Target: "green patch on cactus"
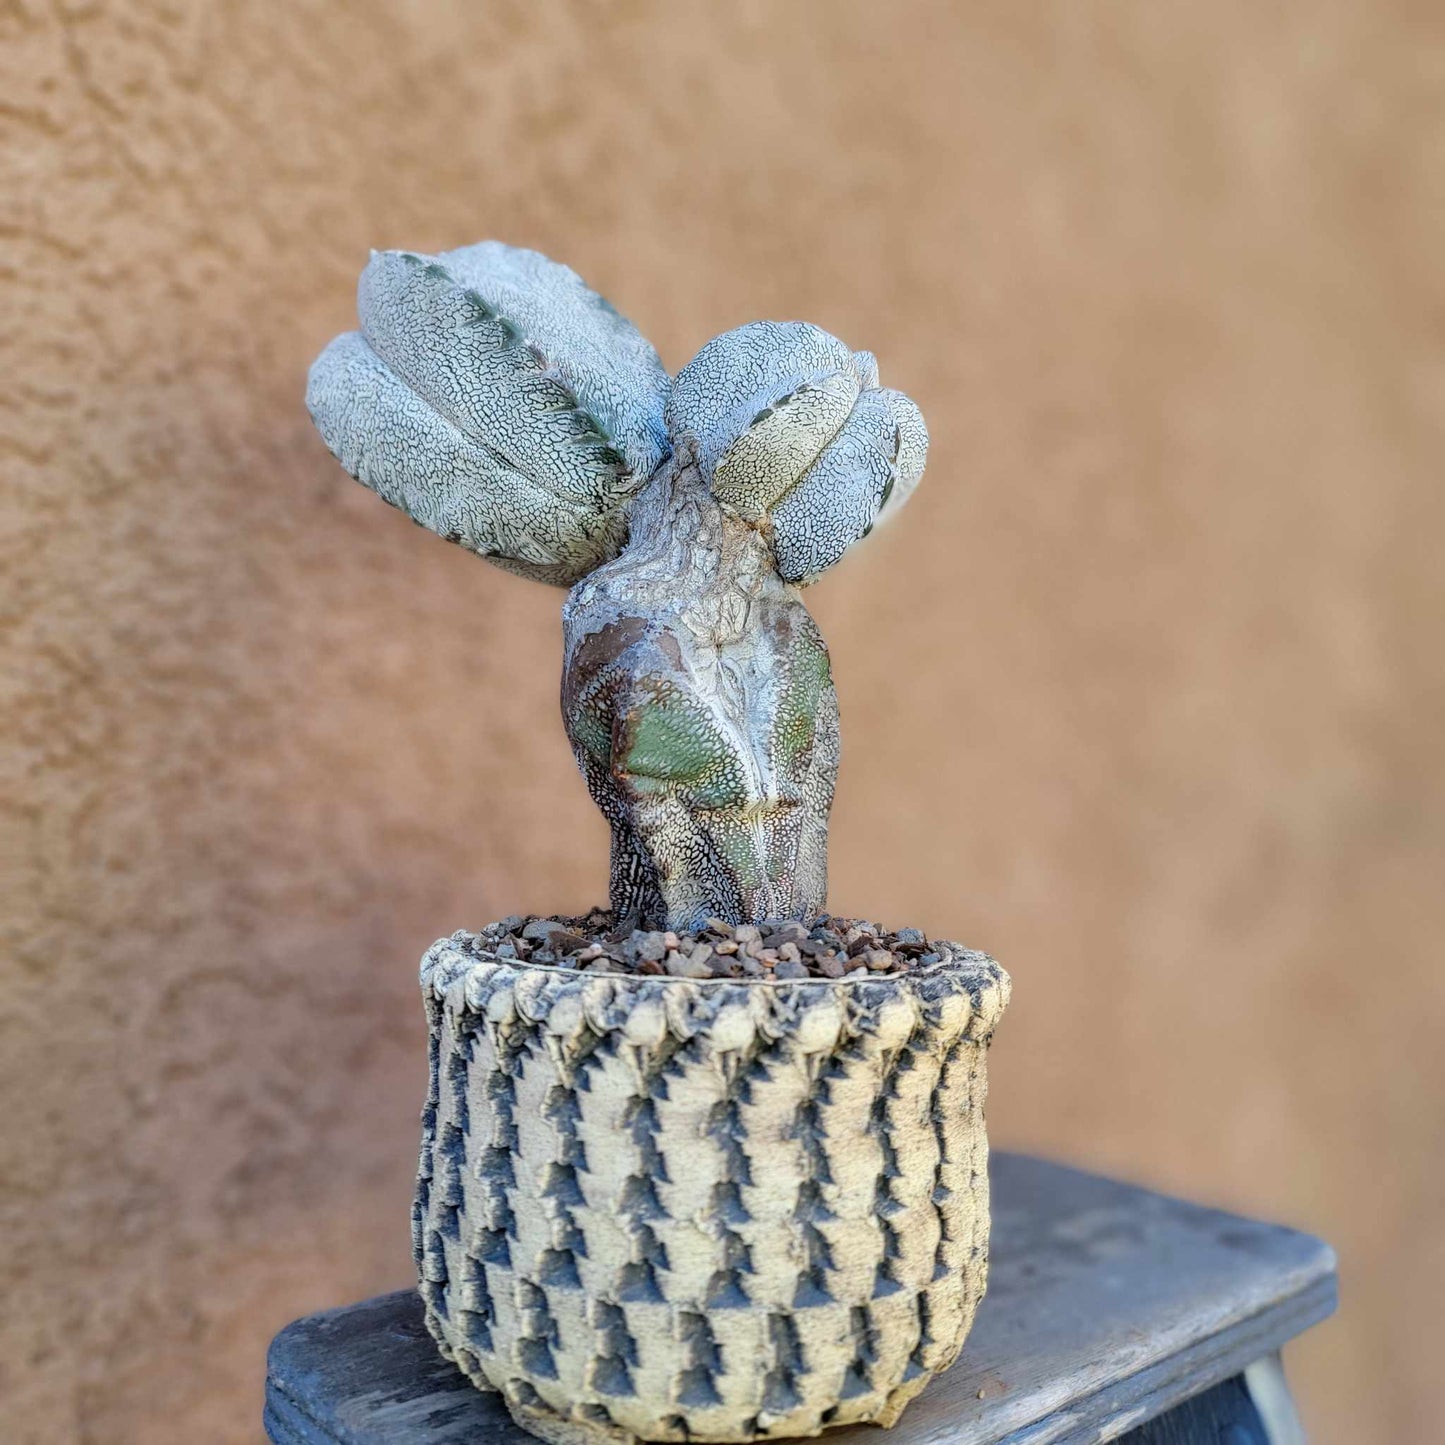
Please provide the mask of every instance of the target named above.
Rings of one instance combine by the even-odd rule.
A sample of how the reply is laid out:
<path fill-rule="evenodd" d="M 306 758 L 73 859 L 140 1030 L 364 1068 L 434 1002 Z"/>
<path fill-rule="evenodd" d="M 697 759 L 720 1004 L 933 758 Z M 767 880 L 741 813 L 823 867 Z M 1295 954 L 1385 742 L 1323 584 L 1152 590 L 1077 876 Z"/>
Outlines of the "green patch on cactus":
<path fill-rule="evenodd" d="M 713 820 L 710 836 L 732 879 L 741 893 L 745 895 L 766 885 L 768 874 L 766 858 L 760 854 L 758 830 L 738 817 L 724 817 Z"/>
<path fill-rule="evenodd" d="M 666 684 L 652 683 L 653 699 L 633 709 L 627 717 L 625 745 L 616 760 L 617 769 L 642 796 L 668 791 L 682 791 L 691 805 L 704 808 L 739 806 L 746 798 L 741 768 L 727 740 L 705 711 Z"/>
<path fill-rule="evenodd" d="M 820 637 L 803 635 L 792 655 L 790 676 L 782 694 L 776 716 L 773 737 L 775 755 L 783 771 L 792 775 L 805 765 L 814 743 L 819 707 L 832 684 L 829 657 Z"/>

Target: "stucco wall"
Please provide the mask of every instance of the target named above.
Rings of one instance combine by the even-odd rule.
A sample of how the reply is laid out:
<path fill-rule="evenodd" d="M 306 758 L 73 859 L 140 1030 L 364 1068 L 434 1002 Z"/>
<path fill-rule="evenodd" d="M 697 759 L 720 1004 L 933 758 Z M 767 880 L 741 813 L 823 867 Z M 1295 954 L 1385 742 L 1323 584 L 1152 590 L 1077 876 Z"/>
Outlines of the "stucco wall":
<path fill-rule="evenodd" d="M 565 258 L 630 313 L 676 367 L 710 334 L 750 318 L 804 316 L 879 354 L 885 377 L 920 401 L 935 436 L 929 477 L 909 513 L 814 593 L 841 689 L 846 753 L 835 824 L 833 904 L 988 947 L 1013 969 L 1017 999 L 996 1047 L 994 1136 L 1317 1230 L 1342 1250 L 1345 1309 L 1290 1360 L 1316 1440 L 1426 1440 L 1445 1405 L 1431 1324 L 1445 1276 L 1442 989 L 1441 349 L 1441 29 L 1409 4 L 580 6 L 343 3 L 39 5 L 0 7 L 0 469 L 3 473 L 3 971 L 0 990 L 0 1378 L 7 1440 L 56 1445 L 255 1441 L 264 1343 L 291 1316 L 401 1283 L 424 1049 L 413 965 L 435 935 L 516 909 L 584 906 L 603 892 L 605 837 L 571 765 L 556 709 L 560 593 L 517 581 L 421 532 L 345 479 L 312 434 L 300 401 L 307 361 L 352 315 L 352 285 L 369 245 L 441 248 L 494 234 Z"/>

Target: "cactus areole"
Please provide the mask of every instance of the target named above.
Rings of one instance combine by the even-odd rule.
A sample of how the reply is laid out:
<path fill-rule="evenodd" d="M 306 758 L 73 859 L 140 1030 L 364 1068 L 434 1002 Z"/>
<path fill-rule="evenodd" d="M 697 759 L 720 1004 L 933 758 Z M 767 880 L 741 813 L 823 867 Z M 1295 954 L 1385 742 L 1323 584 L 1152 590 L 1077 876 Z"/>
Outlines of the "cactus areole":
<path fill-rule="evenodd" d="M 928 437 L 919 411 L 902 393 L 879 387 L 876 361 L 808 323 L 753 322 L 713 339 L 671 380 L 650 343 L 572 271 L 534 252 L 486 242 L 433 257 L 393 251 L 374 254 L 359 283 L 360 330 L 333 339 L 311 369 L 306 403 L 323 439 L 349 473 L 420 524 L 517 574 L 571 589 L 564 608 L 563 718 L 578 764 L 612 831 L 610 904 L 618 918 L 646 928 L 698 929 L 710 916 L 733 924 L 814 916 L 825 904 L 828 821 L 839 758 L 838 713 L 826 646 L 800 592 L 905 502 L 923 472 Z"/>

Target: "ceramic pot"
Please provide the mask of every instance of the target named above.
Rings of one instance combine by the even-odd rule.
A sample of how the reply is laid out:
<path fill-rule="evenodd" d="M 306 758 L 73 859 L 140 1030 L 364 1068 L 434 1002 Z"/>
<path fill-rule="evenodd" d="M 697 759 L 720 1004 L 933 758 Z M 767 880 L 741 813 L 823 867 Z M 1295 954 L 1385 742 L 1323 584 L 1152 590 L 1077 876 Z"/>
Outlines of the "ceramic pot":
<path fill-rule="evenodd" d="M 414 1212 L 414 1244 L 428 1326 L 442 1349 L 480 1389 L 499 1391 L 517 1423 L 554 1445 L 651 1440 L 735 1441 L 803 1435 L 862 1420 L 892 1425 L 909 1400 L 957 1357 L 985 1288 L 989 1224 L 984 1113 L 986 1048 L 1009 994 L 1008 976 L 990 957 L 938 942 L 943 961 L 896 975 L 769 982 L 594 974 L 496 960 L 479 937 L 460 932 L 430 949 L 420 970 L 430 1029 L 431 1076 Z"/>

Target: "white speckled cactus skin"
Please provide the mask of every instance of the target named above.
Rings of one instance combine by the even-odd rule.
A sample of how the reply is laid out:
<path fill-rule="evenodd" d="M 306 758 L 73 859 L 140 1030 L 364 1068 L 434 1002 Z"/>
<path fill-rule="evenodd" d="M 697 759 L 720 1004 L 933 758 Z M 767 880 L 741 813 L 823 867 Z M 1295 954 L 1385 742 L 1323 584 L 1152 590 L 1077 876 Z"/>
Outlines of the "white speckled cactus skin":
<path fill-rule="evenodd" d="M 486 242 L 431 258 L 404 252 L 375 252 L 358 285 L 359 330 L 333 339 L 311 368 L 306 403 L 323 438 L 348 472 L 425 527 L 523 576 L 566 586 L 617 552 L 625 539 L 625 504 L 667 454 L 662 412 L 669 382 L 652 346 L 569 269 L 531 251 Z"/>
<path fill-rule="evenodd" d="M 1008 976 L 988 957 L 944 944 L 945 961 L 904 975 L 770 984 L 583 974 L 493 960 L 474 935 L 456 934 L 430 950 L 421 969 L 431 1033 L 431 1082 L 414 1215 L 414 1242 L 429 1326 L 444 1350 L 480 1388 L 500 1391 L 517 1422 L 555 1445 L 636 1439 L 732 1441 L 814 1434 L 833 1424 L 894 1421 L 910 1398 L 957 1356 L 986 1283 L 988 1216 L 984 1098 L 987 1042 L 1008 997 Z"/>
<path fill-rule="evenodd" d="M 804 323 L 755 322 L 710 340 L 676 377 L 667 401 L 666 420 L 671 437 L 695 436 L 704 473 L 719 501 L 743 519 L 769 526 L 778 573 L 787 583 L 806 584 L 837 562 L 851 545 L 869 534 L 878 520 L 894 515 L 915 489 L 924 468 L 929 437 L 917 407 L 900 392 L 879 388 L 877 362 L 870 352 L 855 353 L 820 328 Z"/>
<path fill-rule="evenodd" d="M 634 327 L 569 269 L 537 253 L 490 240 L 432 257 L 401 251 L 374 252 L 357 288 L 361 330 L 335 337 L 311 368 L 306 403 L 325 442 L 352 475 L 425 527 L 525 576 L 569 587 L 624 546 L 628 504 L 682 436 L 695 437 L 703 471 L 721 501 L 749 521 L 766 525 L 781 576 L 790 583 L 810 582 L 907 500 L 923 472 L 929 438 L 918 410 L 902 393 L 879 387 L 876 361 L 806 322 L 754 322 L 712 339 L 670 384 L 656 352 Z"/>
<path fill-rule="evenodd" d="M 876 361 L 806 322 L 753 322 L 709 341 L 672 382 L 643 336 L 570 270 L 536 253 L 489 241 L 431 258 L 400 251 L 373 254 L 357 294 L 361 330 L 336 337 L 312 366 L 306 402 L 325 441 L 351 474 L 422 525 L 525 577 L 574 588 L 568 602 L 564 714 L 578 764 L 612 828 L 612 909 L 638 923 L 687 929 L 714 915 L 736 922 L 811 915 L 825 904 L 828 818 L 839 759 L 837 711 L 825 645 L 797 594 L 907 500 L 922 474 L 929 439 L 918 409 L 902 394 L 879 386 Z M 573 671 L 606 653 L 606 677 Z"/>

